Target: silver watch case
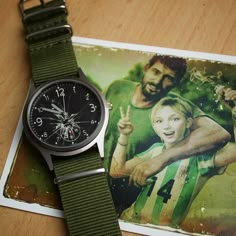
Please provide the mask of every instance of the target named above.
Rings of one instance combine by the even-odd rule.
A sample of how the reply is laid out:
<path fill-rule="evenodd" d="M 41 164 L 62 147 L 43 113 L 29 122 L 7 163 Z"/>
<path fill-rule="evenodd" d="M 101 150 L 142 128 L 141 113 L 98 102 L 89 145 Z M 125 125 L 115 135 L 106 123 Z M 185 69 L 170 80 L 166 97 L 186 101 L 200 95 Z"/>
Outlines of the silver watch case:
<path fill-rule="evenodd" d="M 88 87 L 96 94 L 100 101 L 102 106 L 102 119 L 99 126 L 97 131 L 92 136 L 92 138 L 89 143 L 85 145 L 78 148 L 74 149 L 74 147 L 69 150 L 64 150 L 60 148 L 56 148 L 41 142 L 35 136 L 31 131 L 29 127 L 28 121 L 29 109 L 34 99 L 43 89 L 51 84 L 60 81 L 67 80 L 70 78 L 56 80 L 46 83 L 42 85 L 35 89 L 34 86 L 31 87 L 27 101 L 24 108 L 23 117 L 23 125 L 25 134 L 28 139 L 32 144 L 34 146 L 38 149 L 44 158 L 50 170 L 53 170 L 52 156 L 64 157 L 73 156 L 83 152 L 89 149 L 95 145 L 97 145 L 98 150 L 101 158 L 104 157 L 104 138 L 106 129 L 108 124 L 109 114 L 109 110 L 111 107 L 109 103 L 107 103 L 105 99 L 99 90 L 88 82 L 82 70 L 79 67 L 77 80 Z"/>

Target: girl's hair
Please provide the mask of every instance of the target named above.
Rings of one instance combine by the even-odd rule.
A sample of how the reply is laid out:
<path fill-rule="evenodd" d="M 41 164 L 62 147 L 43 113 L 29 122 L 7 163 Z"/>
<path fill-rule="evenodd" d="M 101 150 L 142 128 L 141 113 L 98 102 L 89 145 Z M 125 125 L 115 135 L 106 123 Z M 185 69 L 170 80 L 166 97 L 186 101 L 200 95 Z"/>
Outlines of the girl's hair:
<path fill-rule="evenodd" d="M 185 117 L 186 119 L 191 118 L 193 118 L 193 114 L 191 105 L 190 105 L 185 101 L 177 97 L 168 97 L 168 96 L 163 98 L 156 103 L 152 110 L 151 115 L 151 121 L 153 124 L 154 117 L 158 110 L 165 106 L 169 106 L 177 111 L 182 113 Z"/>

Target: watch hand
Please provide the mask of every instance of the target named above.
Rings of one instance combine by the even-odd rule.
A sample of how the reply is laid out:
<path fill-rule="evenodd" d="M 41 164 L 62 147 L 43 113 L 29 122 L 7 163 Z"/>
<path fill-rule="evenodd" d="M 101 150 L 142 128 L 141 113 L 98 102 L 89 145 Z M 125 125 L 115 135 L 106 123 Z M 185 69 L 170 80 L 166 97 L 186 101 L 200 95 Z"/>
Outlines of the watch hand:
<path fill-rule="evenodd" d="M 59 108 L 59 107 L 54 104 L 51 104 L 53 108 L 54 108 L 61 113 L 63 113 L 63 110 Z"/>
<path fill-rule="evenodd" d="M 65 108 L 65 95 L 63 95 L 63 107 L 64 113 L 66 113 Z"/>
<path fill-rule="evenodd" d="M 55 123 L 61 122 L 61 120 L 59 119 L 57 114 L 56 114 L 58 119 L 50 117 L 44 117 L 41 119 L 46 120 L 50 120 L 55 121 Z"/>
<path fill-rule="evenodd" d="M 83 123 L 91 123 L 91 121 L 79 121 L 75 122 L 76 124 Z"/>
<path fill-rule="evenodd" d="M 50 112 L 56 114 L 61 114 L 61 112 L 59 112 L 59 111 L 47 108 L 42 108 L 42 110 Z"/>
<path fill-rule="evenodd" d="M 63 115 L 63 113 L 52 109 L 46 108 L 42 108 L 42 110 L 50 112 L 54 114 L 59 120 L 60 122 L 60 120 L 64 120 L 65 118 Z"/>

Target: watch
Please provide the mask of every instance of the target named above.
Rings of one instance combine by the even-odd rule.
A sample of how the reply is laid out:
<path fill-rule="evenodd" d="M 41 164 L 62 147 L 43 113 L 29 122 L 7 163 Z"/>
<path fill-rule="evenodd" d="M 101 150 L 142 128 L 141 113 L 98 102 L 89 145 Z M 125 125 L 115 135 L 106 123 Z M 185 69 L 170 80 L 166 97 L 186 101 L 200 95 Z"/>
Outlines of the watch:
<path fill-rule="evenodd" d="M 23 125 L 26 136 L 29 140 L 41 153 L 48 165 L 49 169 L 55 171 L 55 182 L 58 186 L 68 229 L 70 235 L 89 235 L 114 236 L 121 235 L 118 221 L 107 179 L 107 174 L 101 159 L 104 155 L 104 137 L 109 115 L 109 106 L 99 91 L 89 83 L 81 68 L 78 67 L 71 40 L 72 30 L 67 21 L 67 9 L 63 0 L 41 1 L 37 6 L 26 6 L 30 1 L 20 0 L 19 6 L 26 32 L 26 38 L 32 69 L 32 88 L 23 112 Z"/>

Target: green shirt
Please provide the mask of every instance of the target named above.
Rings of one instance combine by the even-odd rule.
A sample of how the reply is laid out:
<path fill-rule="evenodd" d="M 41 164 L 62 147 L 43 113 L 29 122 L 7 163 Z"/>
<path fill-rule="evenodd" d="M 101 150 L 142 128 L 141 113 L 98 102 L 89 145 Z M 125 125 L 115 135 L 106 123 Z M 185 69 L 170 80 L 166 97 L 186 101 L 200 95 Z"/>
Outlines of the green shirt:
<path fill-rule="evenodd" d="M 136 153 L 140 153 L 147 149 L 154 143 L 160 142 L 160 139 L 154 131 L 152 127 L 150 118 L 152 107 L 148 108 L 137 108 L 131 104 L 132 97 L 135 89 L 139 84 L 132 81 L 126 80 L 117 80 L 112 83 L 105 92 L 105 97 L 107 101 L 111 103 L 113 108 L 110 112 L 109 124 L 106 132 L 105 141 L 105 165 L 109 170 L 111 160 L 114 150 L 116 146 L 119 135 L 119 131 L 117 127 L 118 122 L 120 118 L 120 111 L 119 109 L 121 105 L 125 111 L 129 104 L 131 108 L 130 115 L 130 119 L 134 126 L 134 129 L 129 139 L 129 143 L 127 147 L 127 151 L 126 158 L 128 160 L 134 157 Z M 200 109 L 188 101 L 193 108 L 194 117 L 203 116 L 204 114 Z M 168 96 L 175 97 L 179 95 L 169 92 Z"/>
<path fill-rule="evenodd" d="M 223 173 L 224 168 L 215 168 L 214 163 L 214 153 L 204 153 L 206 154 L 197 155 L 183 160 L 177 161 L 168 166 L 156 175 L 151 177 L 152 183 L 142 188 L 141 192 L 132 206 L 124 211 L 121 216 L 121 219 L 138 223 L 148 223 L 175 227 L 179 227 L 179 226 L 187 213 L 194 199 L 203 187 L 209 178 L 214 175 Z M 161 153 L 163 149 L 163 144 L 159 143 L 153 145 L 146 151 L 136 156 L 139 158 L 151 159 Z"/>

